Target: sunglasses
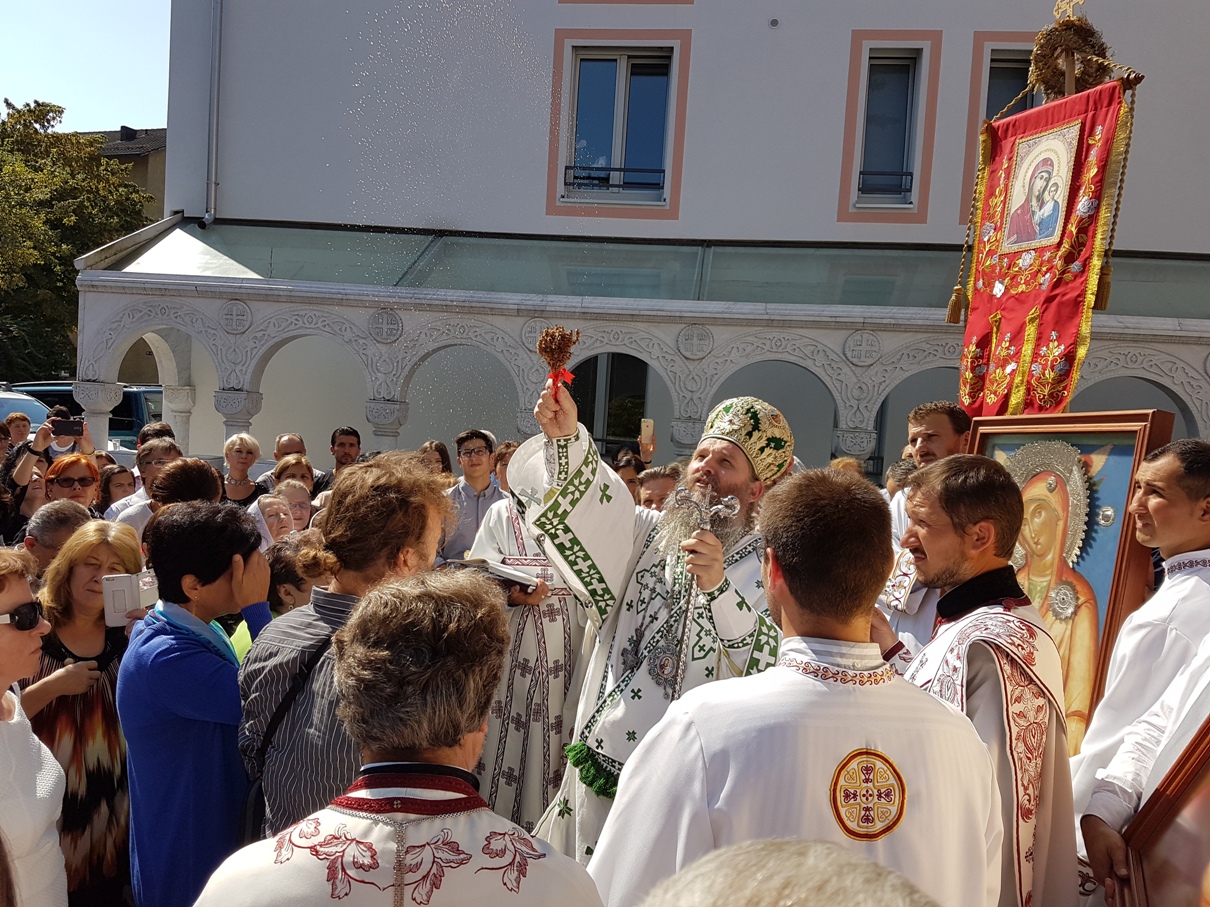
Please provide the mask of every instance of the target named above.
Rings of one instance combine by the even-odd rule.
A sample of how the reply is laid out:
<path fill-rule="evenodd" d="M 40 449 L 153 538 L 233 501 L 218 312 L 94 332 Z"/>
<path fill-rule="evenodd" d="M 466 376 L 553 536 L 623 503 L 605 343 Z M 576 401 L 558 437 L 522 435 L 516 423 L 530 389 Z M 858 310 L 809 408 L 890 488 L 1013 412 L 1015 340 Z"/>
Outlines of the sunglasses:
<path fill-rule="evenodd" d="M 91 476 L 87 476 L 76 478 L 64 476 L 60 476 L 52 480 L 52 483 L 63 489 L 68 489 L 76 485 L 82 488 L 88 488 L 93 486 L 97 480 Z"/>
<path fill-rule="evenodd" d="M 37 627 L 44 615 L 43 605 L 37 601 L 31 601 L 17 606 L 6 614 L 0 614 L 0 624 L 11 624 L 17 631 L 28 631 Z"/>

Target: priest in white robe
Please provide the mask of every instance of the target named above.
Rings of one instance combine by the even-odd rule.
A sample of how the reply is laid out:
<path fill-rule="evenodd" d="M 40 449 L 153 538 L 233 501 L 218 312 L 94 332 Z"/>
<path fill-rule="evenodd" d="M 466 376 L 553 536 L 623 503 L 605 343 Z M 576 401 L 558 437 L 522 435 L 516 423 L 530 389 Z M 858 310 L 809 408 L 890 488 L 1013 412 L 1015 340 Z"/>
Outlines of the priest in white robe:
<path fill-rule="evenodd" d="M 509 465 L 510 483 L 526 525 L 578 599 L 591 603 L 588 613 L 596 639 L 587 670 L 562 787 L 534 832 L 581 862 L 587 863 L 613 801 L 620 769 L 679 693 L 718 678 L 749 675 L 769 667 L 777 657 L 778 633 L 766 611 L 760 577 L 760 540 L 754 529 L 757 501 L 792 462 L 793 437 L 778 410 L 752 397 L 727 400 L 712 410 L 683 482 L 699 502 L 732 495 L 739 501 L 738 515 L 701 530 L 691 508 L 666 506 L 663 513 L 636 508 L 624 482 L 603 464 L 587 430 L 578 424 L 575 405 L 566 387 L 549 381 L 534 411 L 544 434 L 522 444 Z"/>
<path fill-rule="evenodd" d="M 487 905 L 600 905 L 596 890 L 582 866 L 489 809 L 477 792 L 477 781 L 471 771 L 483 746 L 489 706 L 499 682 L 508 639 L 502 592 L 475 571 L 442 571 L 381 584 L 366 595 L 333 641 L 340 718 L 361 750 L 363 765 L 349 791 L 326 807 L 272 837 L 239 850 L 217 869 L 196 903 L 201 907 L 279 907 L 337 901 L 351 905 L 438 905 L 442 907 L 483 907 Z"/>
<path fill-rule="evenodd" d="M 907 503 L 908 525 L 900 542 L 913 556 L 918 583 L 945 591 L 937 603 L 938 626 L 930 643 L 913 656 L 905 678 L 965 712 L 991 752 L 1001 797 L 1004 832 L 1000 907 L 1062 906 L 1076 903 L 1077 880 L 1073 806 L 1066 734 L 1063 684 L 1059 654 L 1040 614 L 1021 590 L 1009 561 L 1024 516 L 1020 490 L 1002 465 L 983 457 L 956 454 L 917 471 L 910 477 Z M 874 631 L 885 655 L 903 645 L 883 619 Z"/>
<path fill-rule="evenodd" d="M 508 619 L 510 643 L 501 680 L 489 712 L 486 743 L 475 770 L 490 808 L 531 832 L 561 785 L 566 763 L 565 749 L 571 742 L 585 659 L 582 655 L 587 617 L 568 584 L 555 570 L 526 528 L 511 499 L 494 503 L 486 514 L 470 551 L 470 558 L 482 558 L 534 576 L 539 584 L 530 595 L 515 587 L 509 594 Z"/>
<path fill-rule="evenodd" d="M 785 480 L 765 498 L 760 519 L 766 549 L 763 573 L 770 611 L 785 635 L 776 666 L 758 675 L 705 685 L 685 694 L 644 739 L 622 771 L 617 800 L 588 869 L 609 907 L 634 907 L 660 882 L 716 848 L 763 838 L 798 838 L 831 841 L 897 871 L 945 907 L 993 907 L 998 903 L 1002 844 L 1000 801 L 990 754 L 962 713 L 899 678 L 869 640 L 873 603 L 892 560 L 888 509 L 877 490 L 862 478 L 826 470 L 810 470 Z"/>

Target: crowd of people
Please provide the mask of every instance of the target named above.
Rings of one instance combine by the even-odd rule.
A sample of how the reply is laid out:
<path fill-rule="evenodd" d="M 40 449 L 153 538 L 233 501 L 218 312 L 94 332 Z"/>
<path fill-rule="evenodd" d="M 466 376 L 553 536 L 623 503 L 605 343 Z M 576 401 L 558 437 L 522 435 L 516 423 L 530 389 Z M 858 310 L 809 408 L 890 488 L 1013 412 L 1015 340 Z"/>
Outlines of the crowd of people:
<path fill-rule="evenodd" d="M 1137 539 L 1164 560 L 1155 593 L 1121 626 L 1100 702 L 1070 758 L 1063 664 L 1051 628 L 1023 590 L 1010 559 L 1026 514 L 1021 490 L 1001 463 L 966 453 L 971 420 L 954 402 L 923 403 L 908 414 L 905 450 L 877 486 L 850 457 L 810 470 L 794 459 L 794 435 L 780 411 L 755 397 L 726 399 L 711 412 L 690 458 L 654 466 L 655 444 L 626 445 L 606 460 L 582 424 L 567 387 L 550 382 L 534 407 L 541 434 L 518 444 L 478 427 L 410 451 L 363 453 L 356 429 L 341 426 L 330 437 L 331 470 L 317 469 L 298 433 L 275 438 L 272 470 L 253 476 L 261 445 L 246 432 L 226 440 L 223 470 L 184 454 L 164 422 L 140 431 L 133 471 L 94 449 L 88 429 L 57 435 L 59 412 L 35 430 L 21 414 L 10 415 L 0 489 L 0 721 L 0 905 L 282 905 L 329 898 L 356 904 L 721 904 L 1062 905 L 1118 901 L 1127 871 L 1122 835 L 1174 729 L 1198 705 L 1210 664 L 1210 442 L 1181 440 L 1150 453 L 1136 474 L 1129 508 Z M 107 576 L 155 584 L 154 606 L 106 595 Z"/>

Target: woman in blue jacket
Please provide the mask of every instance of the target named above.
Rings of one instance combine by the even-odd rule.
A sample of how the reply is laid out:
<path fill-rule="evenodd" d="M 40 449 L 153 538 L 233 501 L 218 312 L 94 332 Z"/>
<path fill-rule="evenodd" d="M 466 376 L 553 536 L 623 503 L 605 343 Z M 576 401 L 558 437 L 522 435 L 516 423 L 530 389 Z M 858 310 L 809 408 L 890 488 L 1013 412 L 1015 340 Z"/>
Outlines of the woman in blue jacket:
<path fill-rule="evenodd" d="M 254 637 L 270 620 L 267 598 L 269 567 L 259 549 L 260 534 L 250 514 L 243 508 L 207 503 L 163 507 L 144 532 L 144 543 L 159 585 L 160 601 L 133 632 L 118 678 L 117 707 L 127 741 L 130 796 L 130 854 L 134 893 L 138 907 L 177 907 L 194 902 L 213 870 L 238 847 L 238 816 L 248 782 L 236 741 L 241 712 L 235 651 L 215 618 L 241 610 Z"/>

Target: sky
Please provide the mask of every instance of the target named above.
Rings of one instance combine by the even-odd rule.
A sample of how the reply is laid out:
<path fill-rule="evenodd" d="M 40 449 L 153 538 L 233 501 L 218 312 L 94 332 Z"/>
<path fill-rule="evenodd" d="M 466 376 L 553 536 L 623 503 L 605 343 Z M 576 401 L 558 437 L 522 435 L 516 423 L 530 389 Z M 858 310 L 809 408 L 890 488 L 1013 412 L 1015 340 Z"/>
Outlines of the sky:
<path fill-rule="evenodd" d="M 138 129 L 167 127 L 169 28 L 171 0 L 0 0 L 0 95 L 18 105 L 37 99 L 66 108 L 60 131 L 89 131 L 116 130 L 123 125 Z"/>

